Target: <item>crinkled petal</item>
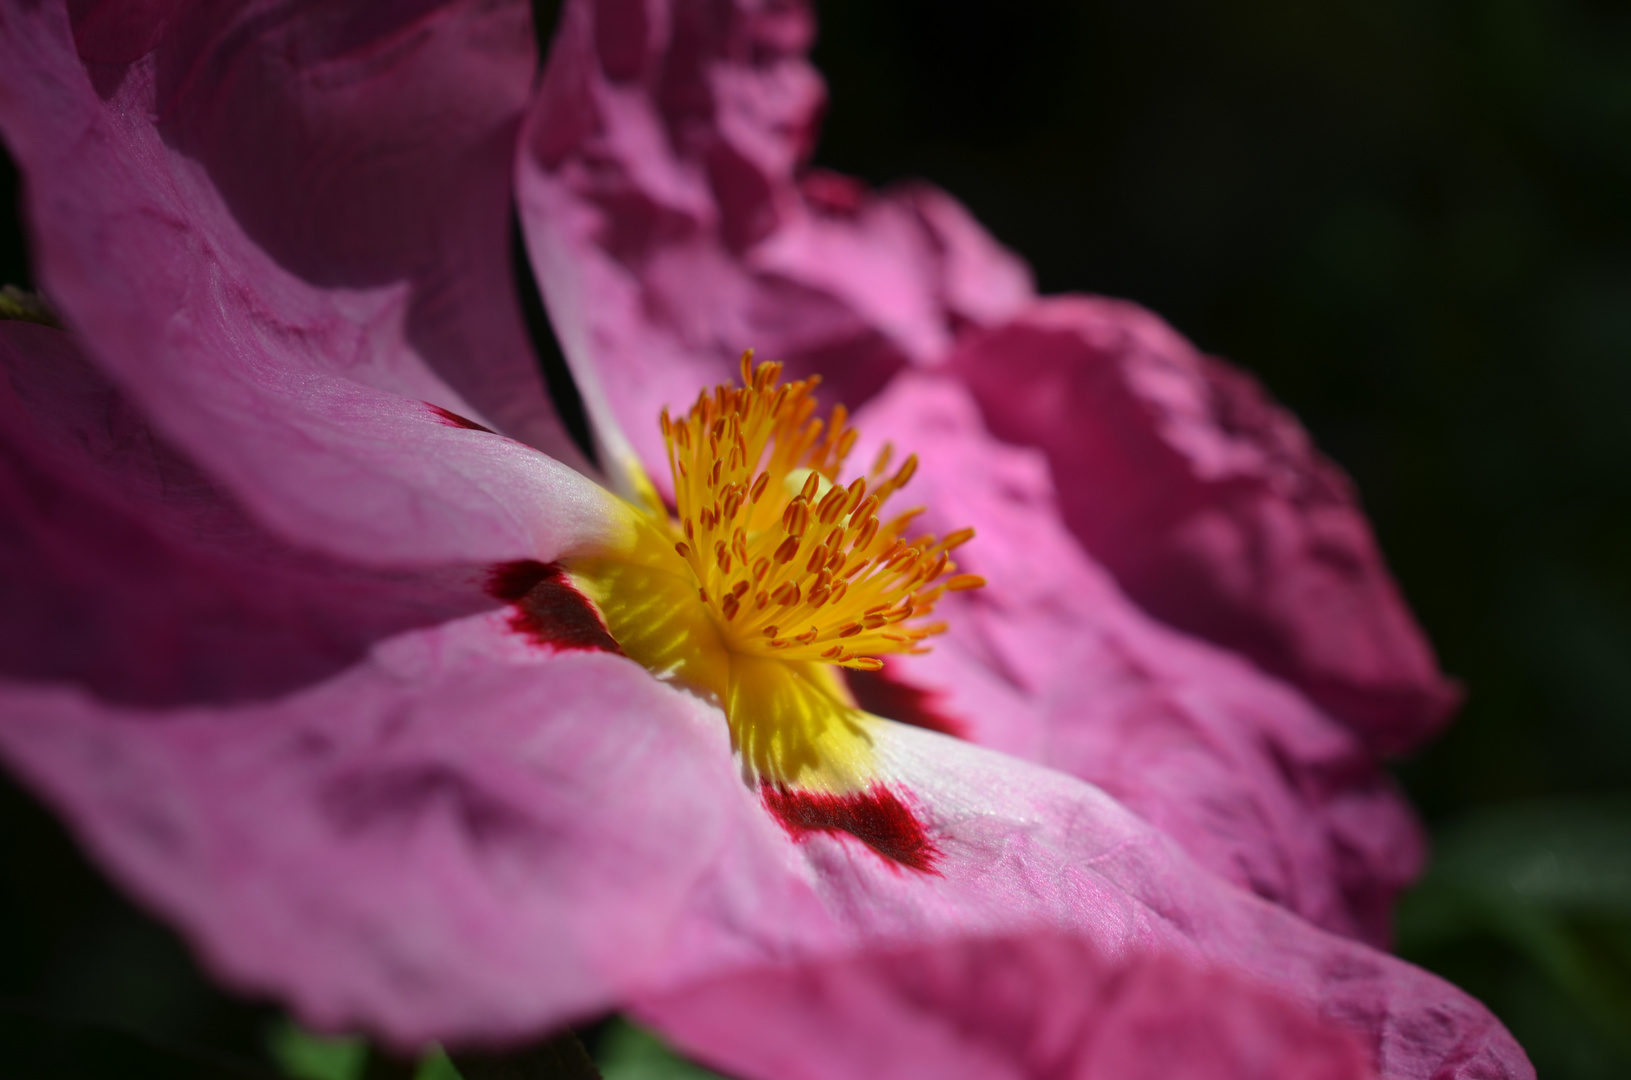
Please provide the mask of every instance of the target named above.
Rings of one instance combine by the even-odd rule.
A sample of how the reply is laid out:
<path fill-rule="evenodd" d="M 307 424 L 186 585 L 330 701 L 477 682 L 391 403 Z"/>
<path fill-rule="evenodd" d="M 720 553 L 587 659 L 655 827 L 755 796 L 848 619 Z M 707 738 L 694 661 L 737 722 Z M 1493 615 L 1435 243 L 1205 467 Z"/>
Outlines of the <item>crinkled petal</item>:
<path fill-rule="evenodd" d="M 623 659 L 600 651 L 556 651 L 526 642 L 496 613 L 391 638 L 342 675 L 271 703 L 156 711 L 110 705 L 71 688 L 0 681 L 0 752 L 67 817 L 95 857 L 141 899 L 182 927 L 217 974 L 240 989 L 275 995 L 323 1030 L 376 1030 L 407 1048 L 434 1037 L 516 1038 L 610 1006 L 631 988 L 658 975 L 671 940 L 697 926 L 692 894 L 745 814 L 746 800 L 722 798 L 739 785 L 717 715 Z M 787 904 L 772 886 L 766 904 Z"/>
<path fill-rule="evenodd" d="M 183 455 L 167 444 L 80 353 L 71 334 L 30 323 L 0 322 L 0 611 L 0 673 L 23 678 L 71 680 L 108 699 L 151 706 L 273 697 L 336 673 L 361 657 L 371 643 L 399 632 L 494 606 L 483 591 L 485 567 L 393 571 L 356 566 L 294 548 L 265 530 Z"/>
<path fill-rule="evenodd" d="M 946 1063 L 988 1039 L 982 1058 L 1006 1063 L 992 1075 L 1085 1075 L 1020 1069 L 1072 1050 L 1072 1027 L 1085 1036 L 1119 1005 L 1092 992 L 1110 967 L 1137 980 L 1175 958 L 1186 968 L 1173 1003 L 1201 1010 L 1192 980 L 1216 979 L 1246 993 L 1291 1003 L 1289 1022 L 1276 1033 L 1264 1016 L 1248 1020 L 1266 1059 L 1302 1043 L 1308 1015 L 1354 1036 L 1376 1074 L 1389 1078 L 1520 1078 L 1534 1075 L 1519 1046 L 1483 1007 L 1442 980 L 1359 943 L 1318 930 L 1296 916 L 1226 884 L 1188 859 L 1169 838 L 1082 781 L 934 733 L 891 723 L 878 734 L 876 749 L 887 775 L 925 821 L 940 854 L 933 877 L 899 870 L 846 834 L 804 834 L 799 843 L 807 877 L 841 931 L 840 942 L 811 946 L 829 931 L 805 912 L 785 923 L 722 890 L 708 897 L 712 915 L 751 934 L 754 956 L 732 962 L 719 937 L 690 944 L 716 969 L 711 979 L 681 959 L 682 980 L 671 990 L 637 998 L 635 1010 L 699 1056 L 757 1075 L 811 1080 L 916 1074 L 904 1062 Z M 961 969 L 984 949 L 1006 981 L 1040 980 L 1022 1001 L 996 1007 L 1005 987 Z M 1044 960 L 1026 939 L 1038 930 L 1073 939 L 1073 945 Z M 1073 1048 L 1125 1064 L 1129 1048 L 1087 1038 Z M 1210 1004 L 1207 1027 L 1239 1015 L 1234 1001 Z M 1217 1076 L 1210 1061 L 1188 1057 L 1189 1075 Z M 1063 983 L 1075 987 L 1044 1006 L 1040 999 Z M 789 1047 L 770 1041 L 778 1030 L 800 1039 Z"/>
<path fill-rule="evenodd" d="M 950 365 L 974 389 L 991 430 L 1001 438 L 1040 449 L 1048 456 L 1066 524 L 1135 601 L 1157 617 L 1243 654 L 1302 688 L 1320 705 L 1352 726 L 1375 752 L 1393 753 L 1417 744 L 1449 720 L 1460 692 L 1439 673 L 1430 647 L 1398 593 L 1346 475 L 1314 449 L 1304 429 L 1245 373 L 1201 353 L 1158 318 L 1129 302 L 1078 297 L 1041 301 L 1005 326 L 973 331 Z"/>
<path fill-rule="evenodd" d="M 508 163 L 533 61 L 525 3 L 444 5 L 266 5 L 250 8 L 87 5 L 75 27 L 60 3 L 12 6 L 0 18 L 0 125 L 23 174 L 37 272 L 46 292 L 94 358 L 163 429 L 270 525 L 303 543 L 351 558 L 396 563 L 532 556 L 558 547 L 584 528 L 581 488 L 563 467 L 520 442 L 474 434 L 432 411 L 427 401 L 573 460 L 576 454 L 550 414 L 507 273 Z"/>
<path fill-rule="evenodd" d="M 904 497 L 927 504 L 923 529 L 940 534 L 973 523 L 977 538 L 955 553 L 961 570 L 983 575 L 987 588 L 948 595 L 939 608 L 951 627 L 928 656 L 902 658 L 889 668 L 891 679 L 931 695 L 935 710 L 967 738 L 1093 781 L 1173 836 L 1193 857 L 1217 873 L 1329 929 L 1380 944 L 1388 940 L 1392 899 L 1418 873 L 1424 857 L 1423 838 L 1406 803 L 1356 738 L 1293 689 L 1224 651 L 1159 624 L 1137 608 L 1062 526 L 1046 461 L 1038 451 L 1000 443 L 985 432 L 968 389 L 949 377 L 906 373 L 858 414 L 857 426 L 874 443 L 884 435 L 919 452 L 921 464 Z M 864 440 L 855 453 L 864 461 L 873 450 Z"/>
<path fill-rule="evenodd" d="M 1194 958 L 1152 950 L 1116 957 L 1080 937 L 1048 932 L 1015 938 L 972 939 L 906 950 L 883 951 L 702 981 L 678 996 L 643 1003 L 643 1017 L 720 1068 L 736 1075 L 805 1080 L 837 1076 L 860 1080 L 1025 1080 L 1039 1076 L 1069 1080 L 1360 1080 L 1376 1076 L 1358 1039 L 1310 1010 L 1233 971 L 1211 968 Z M 834 1037 L 834 1032 L 873 1031 L 881 1022 L 891 1029 L 887 1040 Z"/>
<path fill-rule="evenodd" d="M 636 1011 L 699 1056 L 749 1075 L 808 1079 L 952 1075 L 1116 1077 L 1171 1059 L 1180 1076 L 1291 1075 L 1292 1063 L 1356 1075 L 1332 1028 L 1353 1038 L 1380 1077 L 1533 1077 L 1521 1048 L 1485 1009 L 1443 980 L 1341 936 L 1333 936 L 1202 871 L 1165 836 L 1081 781 L 934 733 L 890 723 L 876 742 L 886 773 L 918 808 L 942 854 L 933 877 L 901 872 L 846 835 L 807 835 L 799 844 L 813 888 L 861 946 L 816 948 L 787 940 L 823 932 L 812 917 L 771 930 L 768 911 L 755 917 L 758 959 L 636 999 Z M 1141 1023 L 1168 1032 L 1186 1017 L 1197 1046 L 1159 1049 L 1129 1038 Z M 1229 1072 L 1230 1061 L 1204 1057 L 1208 1034 L 1232 1041 L 1226 1052 L 1259 1068 Z M 747 924 L 747 910 L 723 904 L 718 913 Z M 1206 1000 L 1208 986 L 1231 991 L 1223 1000 Z"/>
<path fill-rule="evenodd" d="M 779 4 L 575 0 L 565 5 L 540 90 L 525 128 L 516 184 L 528 245 L 555 326 L 610 460 L 662 462 L 661 442 L 651 422 L 662 406 L 684 407 L 701 387 L 731 377 L 740 351 L 751 346 L 797 372 L 822 371 L 834 396 L 858 404 L 907 363 L 930 363 L 945 356 L 958 325 L 1001 320 L 1032 295 L 1024 264 L 1000 247 L 948 196 L 920 184 L 877 195 L 828 172 L 800 173 L 811 149 L 825 90 L 806 57 L 814 25 L 804 4 Z"/>
<path fill-rule="evenodd" d="M 848 832 L 785 831 L 734 769 L 720 712 L 612 654 L 537 648 L 494 613 L 390 639 L 344 675 L 272 704 L 156 713 L 109 706 L 73 689 L 6 683 L 0 752 L 68 816 L 91 851 L 138 895 L 187 929 L 214 969 L 240 987 L 278 994 L 314 1025 L 378 1030 L 395 1042 L 517 1038 L 628 1000 L 706 1056 L 731 1060 L 794 999 L 762 994 L 730 1032 L 703 1011 L 704 1030 L 662 1009 L 714 980 L 818 967 L 849 956 L 1050 932 L 1078 940 L 1088 983 L 1102 957 L 1124 966 L 1171 955 L 1280 996 L 1355 1036 L 1382 1077 L 1531 1077 L 1520 1050 L 1483 1008 L 1444 982 L 1365 946 L 1324 932 L 1200 869 L 1163 834 L 1084 782 L 955 739 L 889 723 L 874 733 L 882 779 L 927 831 L 936 853 L 932 871 L 907 869 Z M 889 1008 L 869 1013 L 835 1035 L 891 1061 L 922 1036 Z M 939 1038 L 951 1038 L 981 987 L 963 982 L 927 1005 Z M 810 1046 L 805 1077 L 848 1079 L 846 1055 Z M 1097 1008 L 1086 995 L 1061 1005 L 1085 1024 Z M 882 965 L 877 995 L 896 994 Z"/>

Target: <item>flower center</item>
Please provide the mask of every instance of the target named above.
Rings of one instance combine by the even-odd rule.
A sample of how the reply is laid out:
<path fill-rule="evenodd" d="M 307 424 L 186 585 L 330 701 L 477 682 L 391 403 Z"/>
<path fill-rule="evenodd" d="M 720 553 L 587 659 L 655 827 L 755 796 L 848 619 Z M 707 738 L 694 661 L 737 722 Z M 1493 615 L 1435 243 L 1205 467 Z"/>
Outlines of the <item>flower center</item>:
<path fill-rule="evenodd" d="M 908 510 L 883 523 L 878 514 L 886 500 L 909 481 L 918 466 L 915 454 L 889 475 L 891 449 L 887 443 L 868 474 L 843 487 L 836 481 L 857 436 L 840 404 L 826 424 L 814 418 L 816 377 L 777 387 L 781 364 L 765 363 L 753 369 L 749 353 L 742 358 L 743 388 L 721 386 L 701 394 L 686 416 L 675 422 L 665 409 L 661 418 L 683 536 L 674 545 L 699 582 L 699 598 L 709 606 L 731 651 L 757 656 L 816 661 L 872 671 L 882 667 L 878 654 L 925 651 L 920 640 L 946 629 L 943 623 L 908 622 L 929 615 L 943 592 L 982 586 L 981 578 L 965 574 L 939 580 L 955 567 L 948 554 L 975 534 L 966 528 L 939 540 L 929 536 L 901 539 L 920 510 Z"/>
<path fill-rule="evenodd" d="M 905 538 L 917 508 L 883 519 L 883 504 L 912 478 L 918 462 L 911 455 L 892 474 L 887 444 L 868 474 L 842 485 L 839 474 L 858 436 L 839 405 L 826 422 L 814 417 L 816 377 L 779 386 L 780 363 L 751 364 L 751 352 L 742 357 L 743 386 L 705 390 L 683 418 L 660 417 L 674 483 L 677 522 L 658 506 L 632 513 L 628 541 L 620 551 L 567 559 L 568 569 L 602 611 L 608 629 L 626 654 L 659 675 L 709 692 L 723 707 L 748 780 L 850 793 L 872 783 L 869 727 L 875 719 L 860 711 L 834 667 L 876 671 L 887 653 L 924 653 L 923 640 L 946 629 L 943 623 L 925 621 L 944 592 L 983 586 L 980 577 L 956 573 L 950 552 L 973 537 L 973 529 Z"/>

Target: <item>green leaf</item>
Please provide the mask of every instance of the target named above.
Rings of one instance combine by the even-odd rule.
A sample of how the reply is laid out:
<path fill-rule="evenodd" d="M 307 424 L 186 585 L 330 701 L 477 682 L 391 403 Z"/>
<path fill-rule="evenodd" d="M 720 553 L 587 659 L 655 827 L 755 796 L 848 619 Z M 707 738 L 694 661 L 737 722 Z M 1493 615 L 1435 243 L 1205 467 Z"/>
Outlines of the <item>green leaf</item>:
<path fill-rule="evenodd" d="M 465 1080 L 451 1058 L 438 1046 L 433 1045 L 420 1057 L 413 1080 Z"/>
<path fill-rule="evenodd" d="M 0 286 L 0 320 L 14 320 L 32 322 L 60 329 L 63 325 L 60 320 L 39 295 L 25 291 L 13 285 Z"/>
<path fill-rule="evenodd" d="M 322 1037 L 307 1031 L 292 1021 L 285 1019 L 273 1031 L 268 1040 L 268 1050 L 285 1076 L 301 1080 L 361 1080 L 368 1053 L 367 1043 L 359 1037 Z"/>
<path fill-rule="evenodd" d="M 325 1037 L 308 1031 L 286 1018 L 273 1031 L 268 1041 L 269 1051 L 285 1076 L 299 1080 L 372 1080 L 374 1076 L 399 1075 L 417 1080 L 463 1080 L 457 1067 L 439 1045 L 429 1044 L 415 1062 L 402 1061 L 372 1049 L 366 1040 L 357 1036 Z"/>
<path fill-rule="evenodd" d="M 657 1035 L 622 1018 L 618 1018 L 609 1022 L 601 1037 L 598 1058 L 603 1080 L 725 1080 L 720 1075 L 681 1057 L 668 1047 Z"/>

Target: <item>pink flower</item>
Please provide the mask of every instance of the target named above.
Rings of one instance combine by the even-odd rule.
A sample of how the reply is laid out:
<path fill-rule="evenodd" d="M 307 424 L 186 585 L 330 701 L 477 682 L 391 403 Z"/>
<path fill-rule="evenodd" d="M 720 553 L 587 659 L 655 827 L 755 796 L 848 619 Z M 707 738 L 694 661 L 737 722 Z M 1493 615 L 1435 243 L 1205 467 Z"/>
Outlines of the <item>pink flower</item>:
<path fill-rule="evenodd" d="M 38 275 L 71 330 L 0 323 L 0 556 L 8 617 L 0 631 L 0 754 L 73 824 L 108 872 L 184 931 L 223 980 L 281 998 L 311 1024 L 367 1029 L 395 1042 L 516 1039 L 610 1007 L 629 1007 L 690 1050 L 748 1076 L 1530 1076 L 1520 1049 L 1475 1001 L 1345 934 L 1379 938 L 1388 900 L 1419 858 L 1414 826 L 1367 756 L 1425 732 L 1449 700 L 1350 500 L 1287 418 L 1137 310 L 1093 301 L 1034 301 L 1021 269 L 944 196 L 924 190 L 873 198 L 832 180 L 794 187 L 820 85 L 802 59 L 808 14 L 725 4 L 571 4 L 523 135 L 517 191 L 544 294 L 593 411 L 608 483 L 637 496 L 639 458 L 665 484 L 657 405 L 685 405 L 745 345 L 827 371 L 866 434 L 920 452 L 914 487 L 941 535 L 972 521 L 981 535 L 956 556 L 991 584 L 942 600 L 951 628 L 936 652 L 893 665 L 869 699 L 922 703 L 965 738 L 866 719 L 857 776 L 812 781 L 795 769 L 749 785 L 729 733 L 760 714 L 636 663 L 629 604 L 591 561 L 628 561 L 632 508 L 598 486 L 547 405 L 509 284 L 506 240 L 512 161 L 534 62 L 524 5 L 193 6 L 109 3 L 11 5 L 0 18 L 0 128 L 24 172 Z M 601 598 L 613 638 L 556 563 Z M 1160 591 L 1173 575 L 1195 583 L 1193 609 Z"/>

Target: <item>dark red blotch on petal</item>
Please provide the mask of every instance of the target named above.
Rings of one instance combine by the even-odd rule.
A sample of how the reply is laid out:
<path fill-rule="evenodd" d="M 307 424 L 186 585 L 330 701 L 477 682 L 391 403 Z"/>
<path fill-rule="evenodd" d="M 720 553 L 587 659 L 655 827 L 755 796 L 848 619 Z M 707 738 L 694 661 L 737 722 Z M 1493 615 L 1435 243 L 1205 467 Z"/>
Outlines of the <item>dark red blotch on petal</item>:
<path fill-rule="evenodd" d="M 940 853 L 911 809 L 893 792 L 879 784 L 865 791 L 841 795 L 801 790 L 766 783 L 760 790 L 765 805 L 792 837 L 803 840 L 813 833 L 846 833 L 857 838 L 888 860 L 915 870 L 932 873 Z"/>
<path fill-rule="evenodd" d="M 966 723 L 939 710 L 940 693 L 915 686 L 896 677 L 887 665 L 882 671 L 866 671 L 858 669 L 844 669 L 844 678 L 859 707 L 874 715 L 960 738 L 967 738 Z"/>
<path fill-rule="evenodd" d="M 427 407 L 446 425 L 485 433 L 496 434 L 492 429 L 442 407 L 426 402 Z"/>
<path fill-rule="evenodd" d="M 530 559 L 496 565 L 491 572 L 487 587 L 489 594 L 516 607 L 510 621 L 511 628 L 529 637 L 538 644 L 560 649 L 600 650 L 622 655 L 621 649 L 588 599 L 572 585 L 558 565 Z"/>

